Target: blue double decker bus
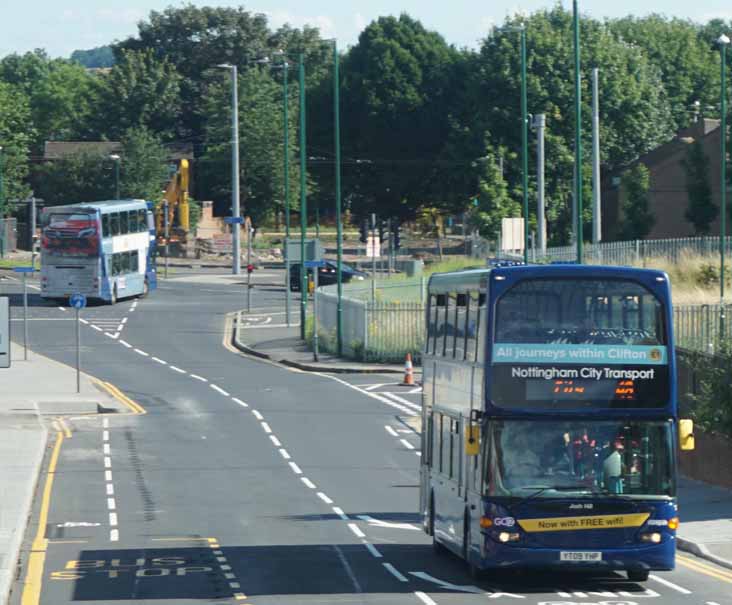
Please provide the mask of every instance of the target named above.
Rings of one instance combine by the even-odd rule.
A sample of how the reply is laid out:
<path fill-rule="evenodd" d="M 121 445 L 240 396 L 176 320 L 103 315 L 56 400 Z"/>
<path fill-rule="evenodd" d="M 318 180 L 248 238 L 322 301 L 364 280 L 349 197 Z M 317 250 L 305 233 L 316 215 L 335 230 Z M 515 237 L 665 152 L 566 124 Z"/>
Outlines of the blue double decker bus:
<path fill-rule="evenodd" d="M 118 200 L 49 207 L 43 209 L 41 217 L 42 232 L 41 253 L 41 297 L 53 299 L 66 299 L 74 293 L 81 293 L 92 299 L 101 300 L 113 304 L 120 298 L 145 295 L 157 285 L 155 263 L 156 247 L 152 203 L 141 200 Z"/>
<path fill-rule="evenodd" d="M 692 422 L 678 419 L 670 285 L 666 273 L 652 270 L 576 265 L 502 267 L 433 275 L 428 285 L 427 336 L 423 359 L 423 420 L 420 496 L 424 527 L 438 551 L 449 550 L 464 558 L 473 573 L 496 568 L 544 568 L 612 570 L 625 571 L 631 581 L 646 581 L 650 571 L 674 569 L 675 535 L 679 522 L 676 497 L 676 449 L 693 449 Z"/>

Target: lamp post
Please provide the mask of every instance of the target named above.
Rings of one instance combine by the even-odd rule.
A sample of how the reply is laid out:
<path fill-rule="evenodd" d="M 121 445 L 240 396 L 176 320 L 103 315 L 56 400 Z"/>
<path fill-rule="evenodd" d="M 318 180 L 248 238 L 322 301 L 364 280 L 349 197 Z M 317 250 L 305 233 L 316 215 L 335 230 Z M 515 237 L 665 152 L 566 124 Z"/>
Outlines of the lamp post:
<path fill-rule="evenodd" d="M 0 145 L 0 257 L 4 257 L 5 241 L 5 224 L 2 220 L 3 216 L 5 203 L 4 186 L 4 182 L 3 178 L 4 172 L 4 168 L 3 147 Z"/>
<path fill-rule="evenodd" d="M 303 341 L 306 335 L 305 330 L 307 304 L 307 279 L 305 263 L 305 244 L 307 224 L 306 165 L 306 119 L 305 78 L 304 53 L 300 52 L 298 57 L 300 132 L 300 213 L 301 231 L 300 260 L 301 318 L 300 334 Z"/>
<path fill-rule="evenodd" d="M 232 81 L 232 206 L 231 211 L 232 217 L 236 219 L 240 216 L 239 173 L 239 140 L 238 117 L 238 73 L 236 65 L 226 64 L 221 64 L 216 67 L 230 70 Z M 232 274 L 236 275 L 240 274 L 240 235 L 241 231 L 238 223 L 232 223 L 232 252 L 233 256 L 232 269 Z"/>
<path fill-rule="evenodd" d="M 115 199 L 118 200 L 120 199 L 119 174 L 120 155 L 113 154 L 108 157 L 114 162 L 115 178 Z"/>
<path fill-rule="evenodd" d="M 575 197 L 577 210 L 576 229 L 577 262 L 581 264 L 583 260 L 583 228 L 582 181 L 582 154 L 581 131 L 581 85 L 580 62 L 580 38 L 579 21 L 578 0 L 573 0 L 573 26 L 574 50 L 575 110 Z"/>
<path fill-rule="evenodd" d="M 335 192 L 337 235 L 337 352 L 340 357 L 343 351 L 343 325 L 342 288 L 342 218 L 341 195 L 341 158 L 340 135 L 340 101 L 339 58 L 336 39 L 333 43 L 333 85 L 334 107 L 334 136 L 335 158 Z"/>
<path fill-rule="evenodd" d="M 726 236 L 726 173 L 727 169 L 726 154 L 726 48 L 730 43 L 730 38 L 723 33 L 717 40 L 720 49 L 721 69 L 721 89 L 720 93 L 721 101 L 721 121 L 720 128 L 721 150 L 721 185 L 720 189 L 721 201 L 720 242 L 720 303 L 724 304 L 725 267 L 724 269 Z M 721 322 L 724 322 L 724 315 L 722 310 Z"/>
<path fill-rule="evenodd" d="M 523 200 L 524 234 L 524 262 L 528 265 L 529 257 L 529 217 L 528 194 L 528 127 L 527 104 L 527 64 L 526 41 L 526 30 L 524 25 L 520 30 L 521 58 L 521 109 L 522 131 L 522 178 Z"/>

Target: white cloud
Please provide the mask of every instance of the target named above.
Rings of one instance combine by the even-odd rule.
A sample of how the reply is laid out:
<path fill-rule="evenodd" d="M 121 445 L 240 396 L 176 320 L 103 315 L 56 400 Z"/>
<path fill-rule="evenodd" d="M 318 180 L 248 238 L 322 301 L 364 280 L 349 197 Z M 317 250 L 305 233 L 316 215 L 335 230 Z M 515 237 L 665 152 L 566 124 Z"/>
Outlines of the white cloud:
<path fill-rule="evenodd" d="M 146 12 L 140 9 L 128 8 L 115 9 L 113 8 L 108 8 L 106 9 L 98 9 L 95 14 L 96 19 L 109 22 L 123 24 L 136 24 L 147 16 Z"/>
<path fill-rule="evenodd" d="M 301 28 L 306 25 L 318 28 L 322 37 L 326 38 L 331 37 L 335 37 L 335 25 L 332 19 L 325 15 L 316 15 L 312 16 L 302 15 L 296 15 L 287 11 L 280 10 L 278 11 L 263 11 L 273 28 L 278 28 L 286 24 L 296 28 Z"/>
<path fill-rule="evenodd" d="M 358 33 L 362 32 L 367 26 L 369 22 L 365 16 L 362 13 L 358 12 L 354 16 L 354 24 L 355 28 Z"/>

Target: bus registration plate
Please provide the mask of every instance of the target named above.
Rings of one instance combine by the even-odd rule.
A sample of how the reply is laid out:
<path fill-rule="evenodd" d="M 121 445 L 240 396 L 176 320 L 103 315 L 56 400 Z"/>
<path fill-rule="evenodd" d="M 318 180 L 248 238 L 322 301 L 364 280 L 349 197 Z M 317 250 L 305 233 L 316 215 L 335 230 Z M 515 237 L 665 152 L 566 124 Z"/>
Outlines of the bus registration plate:
<path fill-rule="evenodd" d="M 602 560 L 602 552 L 592 551 L 562 551 L 560 554 L 560 561 L 579 562 L 594 562 Z"/>

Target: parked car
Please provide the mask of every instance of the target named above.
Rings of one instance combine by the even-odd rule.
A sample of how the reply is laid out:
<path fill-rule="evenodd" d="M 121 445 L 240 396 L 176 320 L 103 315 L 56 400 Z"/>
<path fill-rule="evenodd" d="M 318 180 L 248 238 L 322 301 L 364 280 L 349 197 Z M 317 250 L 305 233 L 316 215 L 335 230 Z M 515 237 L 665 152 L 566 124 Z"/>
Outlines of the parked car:
<path fill-rule="evenodd" d="M 332 261 L 325 261 L 325 265 L 318 268 L 318 286 L 337 284 L 337 263 Z M 367 278 L 368 274 L 362 271 L 356 269 L 346 264 L 342 264 L 341 277 L 343 284 L 355 280 L 363 280 Z M 292 264 L 290 267 L 290 291 L 300 291 L 300 264 Z M 313 269 L 308 267 L 307 272 L 309 278 L 313 276 Z"/>

